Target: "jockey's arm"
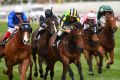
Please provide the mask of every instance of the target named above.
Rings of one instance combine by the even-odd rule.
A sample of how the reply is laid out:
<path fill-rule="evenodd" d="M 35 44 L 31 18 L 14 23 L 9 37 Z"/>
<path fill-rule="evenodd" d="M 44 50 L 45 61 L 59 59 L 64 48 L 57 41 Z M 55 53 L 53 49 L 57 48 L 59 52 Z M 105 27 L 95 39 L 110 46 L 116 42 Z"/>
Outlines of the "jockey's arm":
<path fill-rule="evenodd" d="M 10 13 L 8 16 L 8 27 L 13 28 L 16 26 L 13 24 L 13 13 Z"/>
<path fill-rule="evenodd" d="M 77 22 L 80 22 L 80 18 L 78 17 L 76 17 Z"/>
<path fill-rule="evenodd" d="M 66 21 L 66 17 L 64 15 L 60 21 L 60 26 L 59 26 L 62 31 L 65 31 L 64 25 L 65 19 Z"/>

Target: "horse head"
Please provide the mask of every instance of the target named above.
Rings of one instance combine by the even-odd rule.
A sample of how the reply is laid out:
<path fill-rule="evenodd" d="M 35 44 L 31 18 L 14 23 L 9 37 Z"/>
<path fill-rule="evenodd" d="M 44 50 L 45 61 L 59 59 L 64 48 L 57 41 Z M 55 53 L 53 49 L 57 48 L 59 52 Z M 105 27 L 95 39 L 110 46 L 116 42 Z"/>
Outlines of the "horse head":
<path fill-rule="evenodd" d="M 49 30 L 51 34 L 53 34 L 57 32 L 58 22 L 58 20 L 56 19 L 52 19 L 48 18 L 50 19 L 46 20 L 46 25 L 47 23 L 48 32 Z"/>
<path fill-rule="evenodd" d="M 93 42 L 98 42 L 99 40 L 97 35 L 98 31 L 98 29 L 97 24 L 96 24 L 91 21 L 89 24 L 89 28 L 86 30 L 85 31 L 89 32 L 87 34 L 91 36 Z"/>
<path fill-rule="evenodd" d="M 27 44 L 30 40 L 30 33 L 32 33 L 32 29 L 29 22 L 25 21 L 24 21 L 21 26 L 19 30 L 19 31 L 22 36 L 22 40 L 25 46 L 26 44 L 27 46 Z"/>
<path fill-rule="evenodd" d="M 106 18 L 106 26 L 110 28 L 113 32 L 113 33 L 116 32 L 118 27 L 116 21 L 116 17 L 115 19 L 114 15 L 110 14 L 105 14 Z"/>

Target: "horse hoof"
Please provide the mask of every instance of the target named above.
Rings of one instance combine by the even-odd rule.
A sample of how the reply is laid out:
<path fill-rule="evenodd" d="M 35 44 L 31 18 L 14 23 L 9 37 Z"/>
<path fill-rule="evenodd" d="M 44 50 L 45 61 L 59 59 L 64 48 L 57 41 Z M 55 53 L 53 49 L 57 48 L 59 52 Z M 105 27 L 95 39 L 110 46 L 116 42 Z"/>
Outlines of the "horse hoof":
<path fill-rule="evenodd" d="M 98 68 L 98 73 L 102 73 L 102 68 Z"/>
<path fill-rule="evenodd" d="M 88 74 L 88 75 L 92 75 L 93 77 L 94 74 L 91 70 Z"/>
<path fill-rule="evenodd" d="M 34 76 L 37 77 L 38 77 L 38 73 L 34 73 Z"/>
<path fill-rule="evenodd" d="M 106 69 L 110 69 L 110 65 L 106 65 Z"/>

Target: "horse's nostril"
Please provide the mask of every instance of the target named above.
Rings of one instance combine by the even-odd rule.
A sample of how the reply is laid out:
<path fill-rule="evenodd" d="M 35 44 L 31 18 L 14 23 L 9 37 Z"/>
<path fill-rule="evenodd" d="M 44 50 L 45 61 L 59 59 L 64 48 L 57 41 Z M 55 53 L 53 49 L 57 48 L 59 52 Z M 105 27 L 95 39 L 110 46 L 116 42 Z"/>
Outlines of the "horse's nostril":
<path fill-rule="evenodd" d="M 24 45 L 27 45 L 30 40 L 23 40 Z"/>

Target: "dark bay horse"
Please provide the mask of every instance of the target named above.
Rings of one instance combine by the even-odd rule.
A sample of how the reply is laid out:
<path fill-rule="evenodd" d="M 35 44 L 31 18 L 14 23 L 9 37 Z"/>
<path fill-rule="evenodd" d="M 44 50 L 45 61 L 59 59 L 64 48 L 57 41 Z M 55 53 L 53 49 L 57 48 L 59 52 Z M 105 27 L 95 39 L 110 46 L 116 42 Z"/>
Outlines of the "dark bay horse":
<path fill-rule="evenodd" d="M 89 28 L 88 28 L 82 31 L 84 32 L 82 34 L 84 46 L 84 51 L 83 52 L 89 68 L 89 73 L 87 74 L 91 75 L 95 75 L 94 74 L 92 67 L 92 60 L 93 56 L 95 56 L 96 60 L 98 55 L 99 57 L 99 63 L 98 60 L 95 61 L 97 61 L 97 65 L 98 71 L 100 74 L 102 71 L 102 63 L 103 57 L 102 52 L 103 54 L 102 49 L 101 45 L 100 47 L 99 40 L 97 35 L 98 27 L 97 29 L 97 24 L 90 23 L 89 26 L 90 24 Z"/>
<path fill-rule="evenodd" d="M 114 35 L 117 30 L 116 20 L 114 16 L 110 14 L 106 14 L 105 17 L 105 23 L 106 21 L 105 26 L 101 26 L 102 28 L 100 32 L 98 34 L 98 38 L 99 36 L 100 43 L 104 50 L 106 59 L 106 65 L 107 63 L 106 68 L 110 68 L 110 64 L 113 64 L 114 62 L 114 54 L 115 42 Z M 110 58 L 109 60 L 108 53 L 109 51 Z"/>
<path fill-rule="evenodd" d="M 58 27 L 58 20 L 56 19 L 49 19 L 46 21 L 47 27 L 46 28 L 40 31 L 40 37 L 38 41 L 35 40 L 36 35 L 35 37 L 37 31 L 39 30 L 37 28 L 36 32 L 35 30 L 32 36 L 31 42 L 32 46 L 32 52 L 33 58 L 35 65 L 35 71 L 34 76 L 37 77 L 38 75 L 36 60 L 37 59 L 36 54 L 38 54 L 38 58 L 39 66 L 40 77 L 46 79 L 47 77 L 48 70 L 49 70 L 47 66 L 46 69 L 45 77 L 43 74 L 42 61 L 43 58 L 45 60 L 46 64 L 46 66 L 48 65 L 50 56 L 47 54 L 49 53 L 48 48 L 49 40 L 51 36 L 55 33 L 56 29 L 54 29 Z M 51 76 L 51 80 L 53 79 L 53 74 L 54 76 L 53 72 L 50 76 Z"/>
<path fill-rule="evenodd" d="M 54 48 L 50 46 L 55 35 L 51 37 L 49 44 L 50 52 L 51 59 L 49 67 L 50 65 L 51 67 L 51 69 L 54 70 L 54 66 L 56 59 L 57 61 L 56 57 L 57 58 L 62 62 L 63 66 L 62 80 L 66 80 L 66 75 L 67 71 L 68 71 L 72 80 L 74 80 L 74 75 L 72 70 L 70 66 L 71 63 L 74 63 L 77 67 L 80 77 L 80 80 L 83 80 L 82 69 L 80 61 L 80 57 L 81 53 L 80 55 L 81 49 L 80 51 L 81 46 L 83 47 L 82 39 L 81 34 L 81 30 L 77 29 L 72 30 L 71 32 L 64 36 L 60 43 L 59 43 L 58 47 L 59 48 L 55 47 Z"/>
<path fill-rule="evenodd" d="M 17 65 L 18 63 L 19 65 L 18 67 L 20 75 L 20 80 L 25 80 L 26 76 L 26 72 L 29 65 L 30 65 L 30 71 L 29 75 L 28 80 L 32 80 L 32 67 L 31 52 L 31 45 L 28 44 L 28 43 L 30 40 L 30 34 L 32 31 L 32 29 L 29 23 L 30 22 L 24 21 L 26 22 L 23 22 L 19 29 L 20 30 L 17 30 L 13 37 L 7 42 L 5 47 L 4 54 L 5 56 L 4 57 L 7 69 L 8 70 L 4 73 L 8 75 L 9 80 L 12 80 L 13 76 L 12 72 L 13 70 L 13 66 Z"/>

